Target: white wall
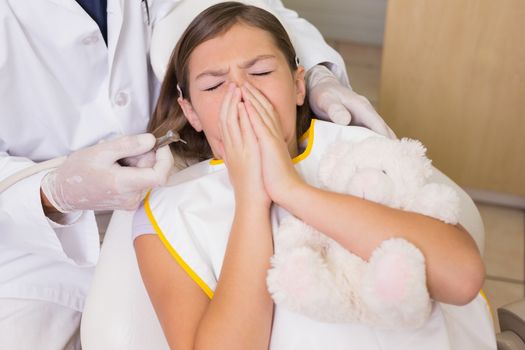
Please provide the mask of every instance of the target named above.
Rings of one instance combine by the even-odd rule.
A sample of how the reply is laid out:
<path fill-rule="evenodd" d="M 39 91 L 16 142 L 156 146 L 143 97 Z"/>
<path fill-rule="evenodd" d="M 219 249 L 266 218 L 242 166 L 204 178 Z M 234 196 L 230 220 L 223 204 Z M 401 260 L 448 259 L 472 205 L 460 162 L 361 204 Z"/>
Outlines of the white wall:
<path fill-rule="evenodd" d="M 354 41 L 372 44 L 381 45 L 383 41 L 384 26 L 387 0 L 283 0 L 285 6 L 297 11 L 300 15 L 315 25 L 323 34 L 327 38 L 349 41 Z"/>

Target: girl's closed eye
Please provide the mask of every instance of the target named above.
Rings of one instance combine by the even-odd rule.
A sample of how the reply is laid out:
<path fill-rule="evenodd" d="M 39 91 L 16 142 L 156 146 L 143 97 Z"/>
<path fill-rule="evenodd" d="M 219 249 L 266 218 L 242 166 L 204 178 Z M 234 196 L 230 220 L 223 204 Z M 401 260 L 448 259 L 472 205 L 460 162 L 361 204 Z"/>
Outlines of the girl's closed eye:
<path fill-rule="evenodd" d="M 274 70 L 267 70 L 269 71 L 254 72 L 250 73 L 250 75 L 255 76 L 262 76 L 269 75 L 274 72 L 272 71 Z"/>
<path fill-rule="evenodd" d="M 215 90 L 225 83 L 222 81 L 220 82 L 219 82 L 215 84 L 214 83 L 211 87 L 205 88 L 204 87 L 203 91 L 211 91 Z"/>
<path fill-rule="evenodd" d="M 216 90 L 218 88 L 223 85 L 226 80 L 226 76 L 227 70 L 207 70 L 198 75 L 196 79 L 197 83 L 197 87 L 199 90 L 204 92 Z"/>
<path fill-rule="evenodd" d="M 257 61 L 256 60 L 250 68 L 249 66 L 248 73 L 252 76 L 265 76 L 269 75 L 274 72 L 277 68 L 275 60 L 276 59 L 272 56 L 273 57 L 263 58 Z"/>

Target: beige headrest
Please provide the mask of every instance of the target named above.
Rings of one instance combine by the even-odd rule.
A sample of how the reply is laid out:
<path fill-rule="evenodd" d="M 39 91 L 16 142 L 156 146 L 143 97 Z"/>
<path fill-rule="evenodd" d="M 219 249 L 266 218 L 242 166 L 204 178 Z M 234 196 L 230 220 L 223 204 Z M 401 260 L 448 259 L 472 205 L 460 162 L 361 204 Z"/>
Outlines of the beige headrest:
<path fill-rule="evenodd" d="M 150 49 L 150 57 L 153 70 L 159 81 L 163 80 L 168 62 L 172 52 L 182 34 L 194 18 L 208 7 L 224 1 L 214 0 L 189 0 L 179 2 L 168 15 L 157 22 L 153 30 Z M 262 8 L 274 14 L 276 13 L 262 0 L 238 0 L 236 1 Z"/>

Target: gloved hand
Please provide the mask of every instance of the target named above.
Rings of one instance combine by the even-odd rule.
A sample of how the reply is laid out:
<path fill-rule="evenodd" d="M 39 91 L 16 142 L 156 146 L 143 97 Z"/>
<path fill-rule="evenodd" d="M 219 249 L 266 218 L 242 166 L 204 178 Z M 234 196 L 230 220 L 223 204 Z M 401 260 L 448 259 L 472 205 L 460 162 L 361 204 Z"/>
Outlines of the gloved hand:
<path fill-rule="evenodd" d="M 310 106 L 317 117 L 330 120 L 337 124 L 346 125 L 351 124 L 364 126 L 378 133 L 391 138 L 396 138 L 395 134 L 388 126 L 375 110 L 366 97 L 355 93 L 351 88 L 342 85 L 327 67 L 320 65 L 316 65 L 307 72 L 306 79 L 308 89 Z"/>
<path fill-rule="evenodd" d="M 120 209 L 131 210 L 137 208 L 147 189 L 164 184 L 173 165 L 173 158 L 168 146 L 162 147 L 155 152 L 155 157 L 153 161 L 151 150 L 155 143 L 155 137 L 151 134 L 143 134 L 134 136 L 126 136 L 79 150 L 69 155 L 63 164 L 46 175 L 42 180 L 41 187 L 43 193 L 51 204 L 60 212 L 65 213 L 76 210 L 109 210 Z M 123 167 L 117 161 L 127 157 L 132 157 L 137 167 Z M 146 154 L 142 160 L 138 160 L 135 156 Z"/>

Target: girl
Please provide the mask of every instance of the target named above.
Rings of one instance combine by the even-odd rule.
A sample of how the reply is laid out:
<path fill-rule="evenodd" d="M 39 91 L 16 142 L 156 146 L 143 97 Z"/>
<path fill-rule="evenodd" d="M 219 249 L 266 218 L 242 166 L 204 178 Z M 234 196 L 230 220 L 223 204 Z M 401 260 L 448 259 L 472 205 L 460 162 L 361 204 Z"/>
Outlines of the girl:
<path fill-rule="evenodd" d="M 495 344 L 491 322 L 487 317 L 487 307 L 478 294 L 483 282 L 484 268 L 476 245 L 465 230 L 418 214 L 396 210 L 350 196 L 323 191 L 308 183 L 308 168 L 315 164 L 320 144 L 330 141 L 312 135 L 337 134 L 343 127 L 316 121 L 310 129 L 308 142 L 301 154 L 297 136 L 304 132 L 309 123 L 305 98 L 304 69 L 297 64 L 295 52 L 285 31 L 277 19 L 269 13 L 258 8 L 231 2 L 210 7 L 197 17 L 182 36 L 171 58 L 151 128 L 159 135 L 176 128 L 187 143 L 174 145 L 174 152 L 188 162 L 202 161 L 174 175 L 170 186 L 152 192 L 135 215 L 134 243 L 142 277 L 171 348 L 176 349 L 431 349 L 495 349 Z M 317 322 L 274 306 L 265 284 L 266 275 L 273 252 L 272 233 L 282 215 L 294 215 L 337 241 L 346 248 L 366 260 L 381 242 L 395 235 L 410 241 L 422 251 L 426 259 L 428 289 L 435 303 L 431 316 L 424 326 L 417 330 L 396 332 L 375 330 L 359 324 L 329 324 Z M 443 304 L 468 305 L 461 307 Z M 367 232 L 366 240 L 361 234 Z"/>

